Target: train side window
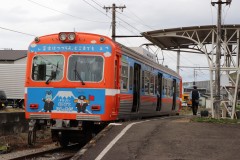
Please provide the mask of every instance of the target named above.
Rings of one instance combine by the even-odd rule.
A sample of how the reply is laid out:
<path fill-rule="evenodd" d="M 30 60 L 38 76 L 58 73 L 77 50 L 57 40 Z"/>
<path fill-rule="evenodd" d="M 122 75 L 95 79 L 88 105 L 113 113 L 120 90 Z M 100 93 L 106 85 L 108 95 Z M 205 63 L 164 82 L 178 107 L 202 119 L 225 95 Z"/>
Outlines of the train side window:
<path fill-rule="evenodd" d="M 163 78 L 162 83 L 162 89 L 163 93 L 161 94 L 166 95 L 165 86 L 165 78 Z"/>
<path fill-rule="evenodd" d="M 165 94 L 168 98 L 169 92 L 168 84 L 169 86 L 168 81 L 166 78 L 165 82 L 166 80 L 165 87 Z"/>
<path fill-rule="evenodd" d="M 150 74 L 150 94 L 153 95 L 154 93 L 154 75 L 152 74 Z"/>
<path fill-rule="evenodd" d="M 144 84 L 145 94 L 149 94 L 150 86 L 150 72 L 146 71 L 144 73 L 145 77 L 144 78 Z"/>
<path fill-rule="evenodd" d="M 169 78 L 168 80 L 168 97 L 171 97 L 172 83 L 172 82 Z"/>
<path fill-rule="evenodd" d="M 123 62 L 122 63 L 121 78 L 121 90 L 128 90 L 128 64 Z"/>

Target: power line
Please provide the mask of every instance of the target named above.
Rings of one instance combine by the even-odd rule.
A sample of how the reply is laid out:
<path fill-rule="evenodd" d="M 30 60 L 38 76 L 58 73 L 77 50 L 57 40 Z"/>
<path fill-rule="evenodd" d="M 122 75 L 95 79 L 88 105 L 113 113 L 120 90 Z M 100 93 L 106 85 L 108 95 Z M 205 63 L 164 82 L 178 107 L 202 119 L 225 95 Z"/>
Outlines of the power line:
<path fill-rule="evenodd" d="M 127 10 L 132 14 L 138 19 L 140 20 L 138 22 L 144 26 L 152 30 L 153 30 L 155 29 L 150 26 L 143 23 L 145 22 L 133 12 L 131 10 Z"/>
<path fill-rule="evenodd" d="M 94 6 L 85 0 L 82 0 L 89 5 L 103 14 L 109 18 L 112 18 L 110 17 L 99 9 Z M 108 21 L 108 23 L 109 23 L 109 22 Z"/>
<path fill-rule="evenodd" d="M 85 0 L 82 0 L 93 8 L 97 10 L 101 13 L 108 17 L 108 18 L 112 18 L 106 14 L 90 3 Z M 137 34 L 127 28 L 121 24 L 119 23 L 121 22 L 117 22 L 118 24 L 130 32 L 134 34 Z M 127 24 L 136 30 L 137 30 L 140 31 L 123 20 L 121 19 L 119 20 Z M 92 0 L 93 2 L 99 6 L 103 6 L 94 0 Z M 118 16 L 117 18 L 119 19 Z"/>
<path fill-rule="evenodd" d="M 32 36 L 36 37 L 36 35 L 31 34 L 18 31 L 7 28 L 1 27 L 0 28 L 1 29 L 13 32 L 22 34 L 30 36 Z"/>
<path fill-rule="evenodd" d="M 142 22 L 144 21 L 140 18 L 133 12 L 129 9 L 127 11 L 131 13 L 133 15 L 138 19 L 141 21 L 137 21 L 133 19 L 128 16 L 127 16 L 123 13 L 118 12 L 121 14 L 126 16 L 124 17 L 128 17 L 126 18 L 131 19 L 136 22 L 139 23 L 144 26 L 154 30 L 154 29 L 147 25 Z M 121 3 L 119 0 L 117 1 L 120 3 Z"/>
<path fill-rule="evenodd" d="M 111 17 L 106 14 L 91 4 L 85 0 L 82 0 L 93 8 L 97 10 L 104 15 L 111 19 Z M 132 31 L 131 31 L 127 28 L 121 24 L 120 23 L 118 24 L 127 30 L 133 33 Z M 101 5 L 95 1 L 94 1 L 95 5 L 97 3 L 98 6 L 103 6 Z M 93 1 L 93 0 L 92 0 L 92 1 Z"/>
<path fill-rule="evenodd" d="M 90 0 L 92 1 L 100 7 L 103 8 L 104 6 L 100 4 L 101 3 L 94 1 L 96 0 Z"/>
<path fill-rule="evenodd" d="M 125 14 L 118 11 L 117 10 L 118 13 L 127 18 L 139 24 L 141 24 L 141 25 L 150 29 L 154 29 L 150 27 L 149 26 L 144 24 L 141 22 L 131 18 Z"/>
<path fill-rule="evenodd" d="M 36 2 L 31 0 L 27 0 L 30 2 L 40 6 L 44 8 L 47 8 L 48 9 L 62 14 L 65 15 L 75 18 L 86 21 L 90 22 L 99 23 L 110 23 L 108 22 L 99 21 L 91 20 L 87 19 L 76 16 L 71 14 L 60 11 L 53 8 L 51 8 L 42 4 Z M 86 3 L 88 3 L 87 1 Z"/>
<path fill-rule="evenodd" d="M 124 20 L 118 17 L 116 18 L 119 19 L 123 22 L 126 23 L 126 24 L 134 29 L 139 32 L 143 32 L 139 30 L 135 27 L 130 24 Z"/>

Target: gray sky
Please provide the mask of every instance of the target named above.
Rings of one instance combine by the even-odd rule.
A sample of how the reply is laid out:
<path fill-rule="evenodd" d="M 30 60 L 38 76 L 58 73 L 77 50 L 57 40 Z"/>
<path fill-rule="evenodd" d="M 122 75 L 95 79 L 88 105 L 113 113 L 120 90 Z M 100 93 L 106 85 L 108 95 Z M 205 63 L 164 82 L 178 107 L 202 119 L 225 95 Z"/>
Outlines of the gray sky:
<path fill-rule="evenodd" d="M 117 35 L 137 35 L 141 32 L 161 29 L 192 26 L 209 25 L 215 25 L 217 17 L 217 6 L 213 7 L 210 0 L 149 0 L 145 1 L 135 0 L 9 0 L 5 1 L 1 0 L 0 13 L 0 48 L 24 49 L 28 49 L 28 46 L 34 38 L 35 36 L 39 36 L 66 31 L 87 32 L 101 34 L 111 37 L 111 11 L 107 12 L 101 6 L 110 6 L 114 3 L 118 6 L 126 5 L 126 8 L 122 11 L 118 9 L 117 16 Z M 240 24 L 239 12 L 240 0 L 233 0 L 230 6 L 223 5 L 222 20 L 223 24 Z M 194 58 L 193 58 L 186 53 L 181 56 L 181 65 L 186 66 L 207 66 L 207 61 L 203 55 L 194 55 Z M 172 52 L 164 52 L 164 64 L 175 70 L 176 68 L 176 53 Z M 117 39 L 117 41 L 127 46 L 139 46 L 143 43 L 149 42 L 141 38 L 130 38 L 126 39 Z M 180 73 L 183 77 L 184 81 L 193 81 L 193 69 L 181 69 Z M 207 71 L 198 71 L 196 80 L 203 80 L 208 79 L 209 76 Z M 14 31 L 25 33 L 24 34 L 13 32 Z M 159 58 L 162 58 L 161 53 L 159 53 Z M 204 60 L 199 61 L 200 57 Z M 216 0 L 211 1 L 216 2 Z"/>

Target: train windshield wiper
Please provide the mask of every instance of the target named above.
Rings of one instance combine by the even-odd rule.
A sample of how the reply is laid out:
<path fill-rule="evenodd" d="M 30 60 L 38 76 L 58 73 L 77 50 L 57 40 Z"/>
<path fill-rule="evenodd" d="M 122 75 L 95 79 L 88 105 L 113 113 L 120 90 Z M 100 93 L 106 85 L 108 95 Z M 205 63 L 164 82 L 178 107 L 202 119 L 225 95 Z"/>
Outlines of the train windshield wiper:
<path fill-rule="evenodd" d="M 53 78 L 52 74 L 47 80 L 45 83 L 48 84 L 49 84 L 49 83 Z"/>
<path fill-rule="evenodd" d="M 75 64 L 75 70 L 74 68 L 75 76 L 81 81 L 82 85 L 86 85 L 85 84 L 77 70 L 77 61 Z M 76 79 L 76 78 L 75 77 L 75 79 Z"/>

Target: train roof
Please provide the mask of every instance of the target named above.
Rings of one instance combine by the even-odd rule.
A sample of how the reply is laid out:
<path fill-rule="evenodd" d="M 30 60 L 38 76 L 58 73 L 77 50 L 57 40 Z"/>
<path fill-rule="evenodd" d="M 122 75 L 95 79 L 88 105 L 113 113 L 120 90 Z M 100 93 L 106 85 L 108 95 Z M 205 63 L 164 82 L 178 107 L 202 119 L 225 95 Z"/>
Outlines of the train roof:
<path fill-rule="evenodd" d="M 181 76 L 171 69 L 164 66 L 154 61 L 150 58 L 138 52 L 134 49 L 132 49 L 123 45 L 118 43 L 118 46 L 119 44 L 123 52 L 127 54 L 129 56 L 135 59 L 136 59 L 141 62 L 145 62 L 150 66 L 154 68 L 156 68 L 162 71 L 178 78 L 181 79 Z"/>

